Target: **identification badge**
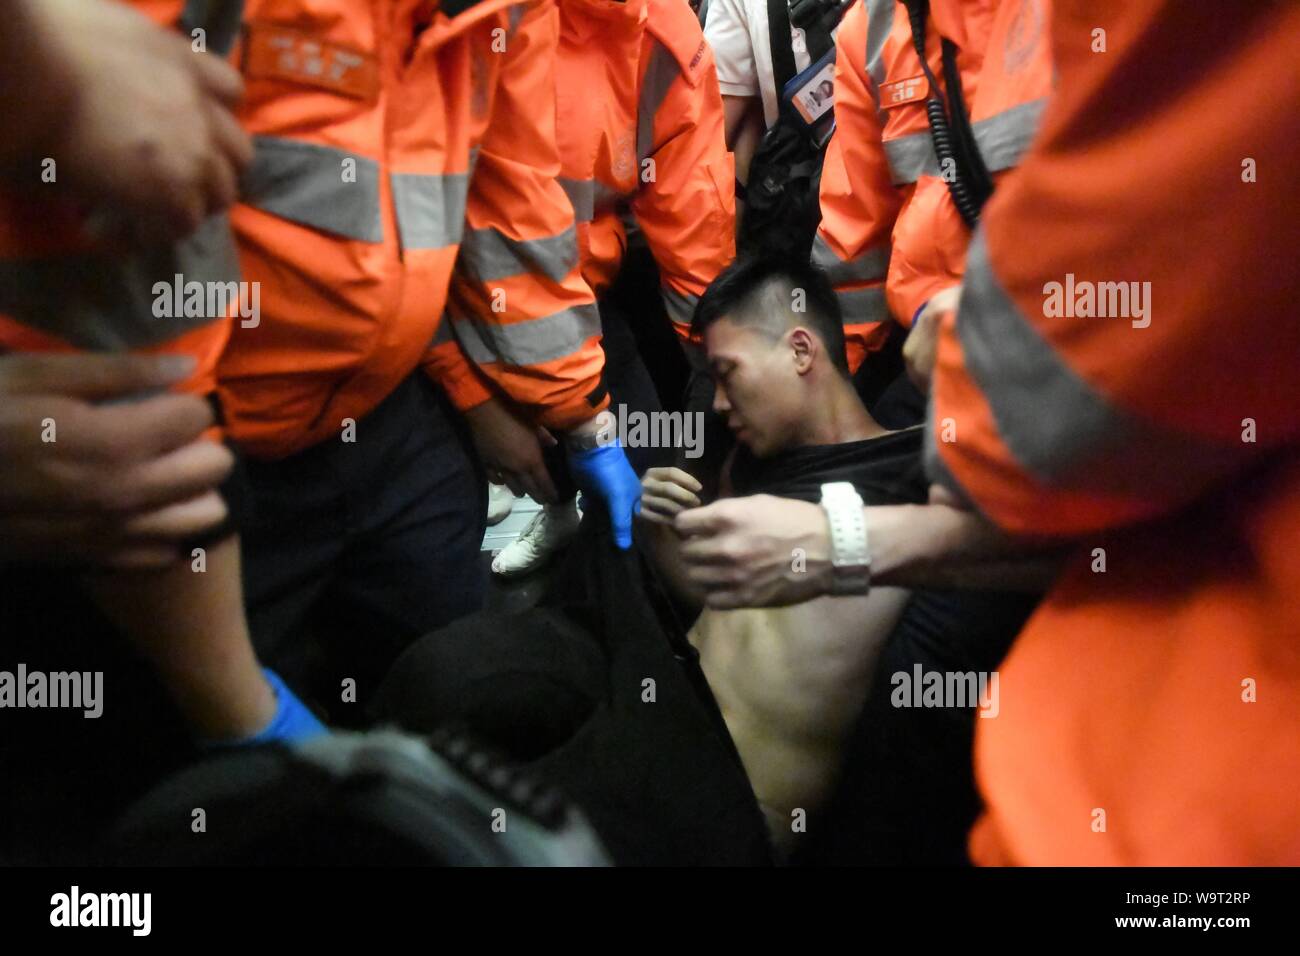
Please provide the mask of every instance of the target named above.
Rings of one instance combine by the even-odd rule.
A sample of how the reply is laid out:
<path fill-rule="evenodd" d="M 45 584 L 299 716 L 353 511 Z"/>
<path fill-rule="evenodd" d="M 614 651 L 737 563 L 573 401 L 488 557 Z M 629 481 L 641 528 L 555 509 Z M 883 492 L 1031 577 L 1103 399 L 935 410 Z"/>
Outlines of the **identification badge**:
<path fill-rule="evenodd" d="M 812 125 L 833 108 L 834 98 L 833 78 L 834 74 L 834 62 L 827 64 L 797 87 L 792 94 L 792 103 L 807 124 Z"/>
<path fill-rule="evenodd" d="M 835 51 L 833 46 L 824 56 L 791 79 L 783 88 L 783 99 L 795 112 L 807 127 L 816 145 L 822 148 L 834 130 L 834 85 Z"/>
<path fill-rule="evenodd" d="M 326 42 L 302 31 L 274 24 L 253 21 L 247 27 L 243 68 L 247 77 L 274 79 L 317 87 L 357 99 L 371 101 L 378 97 L 380 85 L 377 58 L 365 52 Z"/>

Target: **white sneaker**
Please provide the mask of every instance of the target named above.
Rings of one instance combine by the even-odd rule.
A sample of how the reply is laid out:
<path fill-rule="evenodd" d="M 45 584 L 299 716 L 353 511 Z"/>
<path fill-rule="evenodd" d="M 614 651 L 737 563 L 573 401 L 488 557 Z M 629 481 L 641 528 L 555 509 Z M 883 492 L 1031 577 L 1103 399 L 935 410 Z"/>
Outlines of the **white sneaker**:
<path fill-rule="evenodd" d="M 489 489 L 487 519 L 487 525 L 492 526 L 501 522 L 511 513 L 514 501 L 514 495 L 507 486 L 489 483 Z"/>
<path fill-rule="evenodd" d="M 574 500 L 563 504 L 544 506 L 530 521 L 519 536 L 494 557 L 491 568 L 494 573 L 506 578 L 520 577 L 539 569 L 575 536 L 580 522 L 580 513 Z"/>

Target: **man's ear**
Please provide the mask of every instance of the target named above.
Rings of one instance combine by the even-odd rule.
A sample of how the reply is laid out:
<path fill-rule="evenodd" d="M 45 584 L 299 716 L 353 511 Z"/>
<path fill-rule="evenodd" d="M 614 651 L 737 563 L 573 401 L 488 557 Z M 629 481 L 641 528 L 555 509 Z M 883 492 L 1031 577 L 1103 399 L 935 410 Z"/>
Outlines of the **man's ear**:
<path fill-rule="evenodd" d="M 797 327 L 789 333 L 788 338 L 794 359 L 796 372 L 801 375 L 807 374 L 812 368 L 817 357 L 820 347 L 818 340 L 810 331 L 802 327 Z"/>

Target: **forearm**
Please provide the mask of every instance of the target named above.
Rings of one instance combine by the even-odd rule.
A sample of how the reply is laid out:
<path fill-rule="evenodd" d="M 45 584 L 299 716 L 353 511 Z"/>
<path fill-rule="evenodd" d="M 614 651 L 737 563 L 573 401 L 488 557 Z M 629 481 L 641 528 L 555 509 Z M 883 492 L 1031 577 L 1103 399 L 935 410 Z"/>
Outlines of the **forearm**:
<path fill-rule="evenodd" d="M 864 509 L 871 555 L 873 585 L 939 589 L 988 589 L 1042 592 L 1051 585 L 1067 553 L 1059 543 L 1034 542 L 1006 535 L 978 514 L 943 504 L 868 507 Z"/>
<path fill-rule="evenodd" d="M 204 739 L 240 738 L 255 733 L 270 721 L 276 710 L 274 695 L 261 672 L 252 647 L 243 604 L 238 537 L 231 536 L 206 548 L 204 571 L 196 570 L 190 559 L 161 570 L 106 572 L 88 576 L 85 583 L 93 600 L 155 670 L 197 735 Z"/>
<path fill-rule="evenodd" d="M 669 525 L 643 521 L 638 524 L 639 539 L 643 544 L 643 551 L 664 586 L 678 602 L 695 610 L 703 608 L 706 597 L 704 590 L 691 582 L 680 554 L 680 538 Z"/>
<path fill-rule="evenodd" d="M 727 147 L 733 152 L 736 178 L 743 183 L 747 182 L 751 160 L 763 135 L 764 127 L 761 100 L 757 97 L 740 97 L 724 95 L 723 99 Z"/>
<path fill-rule="evenodd" d="M 824 510 L 813 503 L 757 494 L 685 510 L 675 516 L 674 529 L 683 537 L 682 556 L 692 580 L 707 592 L 709 607 L 724 608 L 783 606 L 834 593 L 835 583 L 830 523 Z M 1008 536 L 979 515 L 945 499 L 941 490 L 933 487 L 929 505 L 870 506 L 863 509 L 872 586 L 919 589 L 1017 590 L 1038 593 L 1050 586 L 1072 541 L 1065 539 L 1039 540 Z"/>
<path fill-rule="evenodd" d="M 735 179 L 742 185 L 748 183 L 751 162 L 764 132 L 764 120 L 760 98 L 755 96 L 739 96 L 723 95 L 726 141 L 727 148 L 732 151 Z M 737 196 L 735 226 L 738 235 L 744 209 L 743 199 Z"/>

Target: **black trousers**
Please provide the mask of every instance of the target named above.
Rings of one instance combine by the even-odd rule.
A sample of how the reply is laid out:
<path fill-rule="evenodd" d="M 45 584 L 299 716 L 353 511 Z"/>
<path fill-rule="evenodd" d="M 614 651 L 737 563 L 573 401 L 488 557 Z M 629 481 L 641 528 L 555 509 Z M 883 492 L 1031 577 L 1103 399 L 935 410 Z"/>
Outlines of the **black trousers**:
<path fill-rule="evenodd" d="M 487 574 L 479 555 L 486 515 L 486 480 L 461 422 L 439 391 L 417 372 L 356 425 L 355 441 L 329 440 L 284 460 L 246 463 L 246 514 L 242 539 L 245 595 L 258 656 L 326 709 L 333 722 L 357 726 L 367 693 L 408 642 L 482 606 Z M 343 700 L 346 680 L 355 681 L 355 700 Z"/>
<path fill-rule="evenodd" d="M 138 659 L 126 641 L 84 595 L 79 574 L 50 568 L 27 568 L 0 572 L 0 670 L 12 673 L 23 663 L 29 673 L 74 672 L 102 674 L 100 716 L 87 717 L 78 709 L 0 709 L 0 863 L 79 865 L 91 861 L 92 848 L 102 829 L 136 797 L 195 754 L 182 717 L 151 670 Z"/>
<path fill-rule="evenodd" d="M 242 533 L 246 596 L 259 653 L 301 692 L 310 689 L 339 722 L 355 724 L 379 675 L 409 640 L 480 607 L 486 575 L 479 554 L 485 511 L 485 483 L 450 412 L 430 385 L 413 377 L 358 424 L 356 444 L 328 443 L 278 463 L 243 462 L 236 488 L 226 489 Z M 85 597 L 77 574 L 56 569 L 18 568 L 0 572 L 0 670 L 102 672 L 102 715 L 86 719 L 80 710 L 0 709 L 0 862 L 83 862 L 100 831 L 134 798 L 196 755 L 183 720 L 152 671 L 139 660 L 125 640 Z M 357 706 L 342 703 L 341 680 L 357 680 Z"/>
<path fill-rule="evenodd" d="M 629 236 L 629 246 L 624 256 L 617 279 L 601 297 L 602 315 L 617 314 L 625 319 L 635 348 L 663 407 L 668 410 L 680 410 L 690 370 L 681 342 L 664 307 L 660 272 L 642 234 L 635 232 Z M 612 349 L 607 345 L 607 360 L 616 367 L 624 351 L 622 342 L 615 342 Z"/>
<path fill-rule="evenodd" d="M 592 510 L 568 553 L 549 605 L 518 613 L 483 612 L 420 639 L 398 659 L 378 695 L 378 717 L 420 734 L 445 725 L 457 725 L 573 800 L 598 832 L 613 860 L 620 865 L 747 865 L 771 863 L 771 851 L 763 818 L 692 647 L 644 573 L 637 550 L 617 551 L 602 513 Z"/>
<path fill-rule="evenodd" d="M 987 672 L 996 670 L 1039 599 L 1035 596 L 1003 592 L 921 590 L 914 593 L 884 647 L 868 699 L 846 743 L 839 780 L 830 803 L 810 821 L 808 837 L 794 861 L 806 865 L 967 865 L 966 836 L 980 809 L 972 759 L 973 734 L 980 719 L 973 708 L 942 707 L 924 708 L 894 706 L 894 673 L 913 675 L 918 664 L 924 672 Z"/>
<path fill-rule="evenodd" d="M 625 414 L 653 414 L 664 409 L 631 326 L 640 317 L 625 310 L 621 300 L 605 298 L 599 304 L 602 328 L 602 345 L 606 358 L 605 373 L 611 397 L 611 412 L 620 415 L 620 407 Z M 672 463 L 674 453 L 672 448 L 626 447 L 625 451 L 635 471 L 641 476 L 648 468 Z"/>

